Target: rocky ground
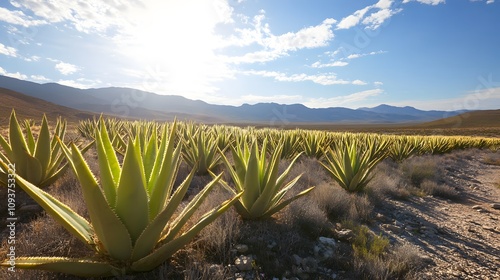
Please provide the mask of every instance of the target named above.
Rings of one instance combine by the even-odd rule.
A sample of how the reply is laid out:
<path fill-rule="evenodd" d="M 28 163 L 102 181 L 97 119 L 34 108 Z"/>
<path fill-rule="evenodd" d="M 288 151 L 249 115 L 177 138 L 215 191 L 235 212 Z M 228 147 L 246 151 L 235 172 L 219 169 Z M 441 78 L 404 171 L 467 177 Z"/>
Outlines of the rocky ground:
<path fill-rule="evenodd" d="M 418 279 L 500 279 L 500 186 L 497 185 L 500 180 L 500 166 L 485 163 L 484 158 L 489 154 L 485 152 L 477 152 L 446 161 L 444 181 L 458 191 L 459 199 L 453 201 L 430 196 L 420 197 L 413 197 L 408 201 L 390 201 L 377 216 L 380 222 L 377 226 L 397 242 L 405 242 L 416 245 L 426 258 L 428 265 L 418 273 Z"/>

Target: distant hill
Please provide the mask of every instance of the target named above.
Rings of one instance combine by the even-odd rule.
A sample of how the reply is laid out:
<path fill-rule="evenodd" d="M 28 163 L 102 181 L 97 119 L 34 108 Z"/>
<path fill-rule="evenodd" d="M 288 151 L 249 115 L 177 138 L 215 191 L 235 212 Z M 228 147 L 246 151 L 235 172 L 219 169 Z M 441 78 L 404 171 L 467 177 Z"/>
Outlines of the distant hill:
<path fill-rule="evenodd" d="M 23 119 L 28 118 L 34 119 L 35 121 L 39 121 L 45 112 L 49 121 L 55 120 L 59 115 L 68 120 L 78 120 L 90 118 L 96 113 L 85 112 L 62 106 L 40 99 L 29 96 L 10 90 L 4 88 L 0 88 L 0 94 L 1 98 L 0 107 L 0 124 L 7 124 L 12 110 L 15 109 L 18 117 Z"/>
<path fill-rule="evenodd" d="M 479 111 L 474 111 L 433 121 L 424 123 L 417 125 L 417 127 L 426 128 L 469 128 L 492 127 L 500 127 L 500 110 L 481 110 Z"/>
<path fill-rule="evenodd" d="M 279 125 L 293 123 L 381 124 L 402 123 L 416 123 L 435 120 L 447 116 L 452 116 L 462 113 L 461 111 L 448 112 L 444 111 L 424 111 L 409 107 L 398 107 L 386 105 L 382 105 L 372 108 L 366 108 L 352 109 L 339 107 L 323 108 L 309 108 L 301 104 L 284 105 L 273 103 L 244 104 L 240 106 L 214 105 L 198 100 L 191 100 L 181 96 L 169 95 L 160 95 L 135 89 L 114 87 L 82 90 L 53 83 L 39 84 L 0 75 L 0 87 L 6 88 L 67 107 L 125 118 L 169 120 L 175 117 L 179 119 L 187 119 L 209 123 L 259 123 L 273 125 Z"/>

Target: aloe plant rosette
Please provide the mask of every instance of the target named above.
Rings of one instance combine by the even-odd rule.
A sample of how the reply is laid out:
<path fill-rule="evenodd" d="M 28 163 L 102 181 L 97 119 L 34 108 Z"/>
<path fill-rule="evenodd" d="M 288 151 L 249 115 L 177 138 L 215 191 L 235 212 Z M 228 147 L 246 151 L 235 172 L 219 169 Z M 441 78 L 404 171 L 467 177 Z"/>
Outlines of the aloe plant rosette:
<path fill-rule="evenodd" d="M 29 120 L 24 123 L 26 134 L 26 139 L 23 133 L 14 110 L 13 110 L 10 117 L 8 141 L 0 134 L 0 146 L 3 150 L 3 153 L 0 149 L 0 162 L 7 164 L 15 164 L 16 173 L 33 184 L 40 187 L 48 186 L 61 177 L 68 165 L 63 163 L 64 155 L 61 150 L 55 136 L 59 137 L 60 139 L 64 139 L 66 123 L 58 119 L 54 133 L 55 137 L 51 137 L 47 120 L 44 114 L 39 134 L 36 140 L 31 130 L 31 124 Z M 0 167 L 0 185 L 7 186 L 7 169 Z"/>
<path fill-rule="evenodd" d="M 193 176 L 193 171 L 174 191 L 173 187 L 179 166 L 180 146 L 174 147 L 173 135 L 176 130 L 174 124 L 169 136 L 166 128 L 163 132 L 163 137 L 158 147 L 156 139 L 150 140 L 153 147 L 149 153 L 142 154 L 138 138 L 129 139 L 126 152 L 121 167 L 114 151 L 106 129 L 101 119 L 100 131 L 96 135 L 96 143 L 101 177 L 100 186 L 78 148 L 72 144 L 70 148 L 61 143 L 65 154 L 82 187 L 84 198 L 91 221 L 85 219 L 46 192 L 36 187 L 19 176 L 16 177 L 20 186 L 56 220 L 71 233 L 98 253 L 94 257 L 85 259 L 58 257 L 20 257 L 16 259 L 16 268 L 41 269 L 83 276 L 110 276 L 151 270 L 162 263 L 190 241 L 205 227 L 231 206 L 239 198 L 239 194 L 205 214 L 191 227 L 185 230 L 185 225 L 199 207 L 208 193 L 217 183 L 221 176 L 217 176 L 180 211 L 178 210 Z M 1 266 L 9 266 L 8 262 L 4 261 Z M 154 164 L 144 164 L 150 161 Z"/>
<path fill-rule="evenodd" d="M 279 161 L 282 153 L 283 145 L 279 144 L 269 160 L 266 159 L 267 143 L 267 137 L 263 142 L 261 152 L 259 153 L 256 139 L 253 139 L 250 147 L 247 140 L 242 138 L 236 146 L 231 145 L 232 155 L 234 161 L 234 165 L 231 164 L 225 155 L 221 152 L 222 157 L 231 176 L 234 183 L 234 188 L 231 188 L 228 183 L 221 181 L 224 186 L 235 193 L 243 192 L 241 198 L 235 203 L 235 207 L 238 213 L 245 219 L 261 219 L 268 218 L 282 209 L 298 198 L 305 195 L 315 188 L 311 187 L 289 198 L 285 199 L 287 192 L 294 186 L 301 176 L 301 174 L 287 183 L 285 181 L 293 165 L 300 155 L 295 156 L 286 170 L 279 176 L 278 171 Z"/>

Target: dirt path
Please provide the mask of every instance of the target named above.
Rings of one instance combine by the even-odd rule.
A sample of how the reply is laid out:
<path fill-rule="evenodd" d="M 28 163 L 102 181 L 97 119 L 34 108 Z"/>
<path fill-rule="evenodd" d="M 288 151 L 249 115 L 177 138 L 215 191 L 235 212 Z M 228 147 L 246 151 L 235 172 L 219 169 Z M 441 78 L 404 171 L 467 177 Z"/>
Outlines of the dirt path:
<path fill-rule="evenodd" d="M 493 205 L 500 203 L 500 188 L 496 185 L 500 180 L 500 166 L 485 163 L 484 159 L 492 153 L 484 151 L 474 151 L 458 156 L 446 157 L 444 161 L 445 165 L 445 172 L 444 181 L 460 193 L 460 199 L 454 201 L 430 196 L 424 197 L 413 197 L 408 201 L 393 201 L 382 213 L 391 219 L 386 221 L 390 226 L 381 224 L 380 229 L 384 231 L 398 242 L 409 243 L 417 246 L 428 264 L 425 268 L 418 272 L 417 279 L 500 279 L 500 211 L 498 205 Z"/>

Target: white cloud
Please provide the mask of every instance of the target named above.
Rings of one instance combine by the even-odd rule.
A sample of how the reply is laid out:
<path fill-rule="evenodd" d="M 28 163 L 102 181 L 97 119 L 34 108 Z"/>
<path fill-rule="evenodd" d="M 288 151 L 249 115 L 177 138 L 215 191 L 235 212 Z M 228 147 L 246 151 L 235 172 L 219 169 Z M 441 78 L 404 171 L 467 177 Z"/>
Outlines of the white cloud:
<path fill-rule="evenodd" d="M 375 80 L 374 85 L 378 87 L 383 85 L 383 82 L 377 81 L 376 82 Z"/>
<path fill-rule="evenodd" d="M 311 65 L 311 67 L 316 68 L 336 67 L 341 67 L 346 66 L 350 63 L 343 61 L 335 61 L 328 63 L 326 63 L 322 64 L 319 60 Z"/>
<path fill-rule="evenodd" d="M 42 75 L 31 75 L 30 78 L 35 81 L 42 82 L 46 82 L 50 81 L 49 79 Z"/>
<path fill-rule="evenodd" d="M 0 75 L 1 75 L 14 78 L 23 80 L 27 79 L 27 77 L 26 75 L 19 72 L 12 73 L 8 72 L 4 69 L 1 66 L 0 69 Z"/>
<path fill-rule="evenodd" d="M 227 57 L 226 61 L 234 63 L 254 63 L 272 61 L 284 56 L 287 56 L 289 52 L 327 46 L 334 36 L 331 29 L 336 20 L 329 18 L 325 19 L 321 24 L 304 28 L 296 32 L 289 32 L 279 35 L 272 34 L 268 24 L 264 24 L 265 15 L 262 13 L 254 17 L 252 25 L 253 28 L 241 29 L 236 29 L 240 37 L 233 36 L 223 39 L 219 47 L 240 46 L 248 46 L 252 44 L 257 44 L 264 50 L 252 51 L 240 56 Z"/>
<path fill-rule="evenodd" d="M 356 11 L 352 14 L 348 16 L 343 18 L 337 25 L 337 29 L 348 29 L 356 26 L 361 23 L 370 29 L 376 29 L 380 27 L 383 23 L 395 14 L 399 13 L 403 9 L 390 9 L 395 0 L 379 0 L 378 2 L 372 5 L 367 6 L 364 8 Z M 367 15 L 369 11 L 374 9 L 378 10 L 372 13 Z"/>
<path fill-rule="evenodd" d="M 370 29 L 374 30 L 381 26 L 385 21 L 395 14 L 399 13 L 403 9 L 393 9 L 395 10 L 387 9 L 382 9 L 377 12 L 373 13 L 369 16 L 365 18 L 362 22 L 364 24 Z"/>
<path fill-rule="evenodd" d="M 300 82 L 309 81 L 318 84 L 327 86 L 328 85 L 350 84 L 357 85 L 365 85 L 366 83 L 360 80 L 349 81 L 341 79 L 339 79 L 335 73 L 325 73 L 313 75 L 309 75 L 304 73 L 298 74 L 288 75 L 284 73 L 273 71 L 259 71 L 251 70 L 242 73 L 249 75 L 254 75 L 264 77 L 273 78 L 277 81 L 286 82 Z"/>
<path fill-rule="evenodd" d="M 247 103 L 250 104 L 263 103 L 267 103 L 271 102 L 281 104 L 295 104 L 301 102 L 304 98 L 300 95 L 273 95 L 269 96 L 255 95 L 251 94 L 249 95 L 243 95 L 238 101 L 239 104 Z"/>
<path fill-rule="evenodd" d="M 21 11 L 12 11 L 8 9 L 1 7 L 0 8 L 0 21 L 3 21 L 12 24 L 16 25 L 20 25 L 24 27 L 28 27 L 46 24 L 47 22 L 44 20 L 36 20 L 26 15 Z"/>
<path fill-rule="evenodd" d="M 0 54 L 6 55 L 8 56 L 17 57 L 17 50 L 15 48 L 3 45 L 4 44 L 0 43 Z"/>
<path fill-rule="evenodd" d="M 366 56 L 381 54 L 383 54 L 387 52 L 385 51 L 379 50 L 381 51 L 375 51 L 367 53 L 359 53 L 351 54 L 347 56 L 347 59 L 354 59 Z"/>
<path fill-rule="evenodd" d="M 424 4 L 433 5 L 437 5 L 443 3 L 445 3 L 445 0 L 405 0 L 401 3 L 408 3 L 414 1 Z"/>
<path fill-rule="evenodd" d="M 490 4 L 494 3 L 494 0 L 487 0 L 486 3 L 486 4 Z"/>
<path fill-rule="evenodd" d="M 303 103 L 307 106 L 311 108 L 321 108 L 336 107 L 340 106 L 345 107 L 351 107 L 372 97 L 380 95 L 384 91 L 380 89 L 371 89 L 373 90 L 368 90 L 355 93 L 349 95 L 333 97 L 329 98 L 313 98 Z"/>
<path fill-rule="evenodd" d="M 56 64 L 55 67 L 61 74 L 65 75 L 69 75 L 74 73 L 80 70 L 80 68 L 75 65 L 68 63 L 62 62 L 60 62 Z"/>
<path fill-rule="evenodd" d="M 87 79 L 81 78 L 80 78 L 76 80 L 58 80 L 57 83 L 63 85 L 76 88 L 85 89 L 92 88 L 98 86 L 100 83 L 100 81 L 95 81 Z"/>
<path fill-rule="evenodd" d="M 351 15 L 348 16 L 342 19 L 337 25 L 337 29 L 348 29 L 357 25 L 358 25 L 361 20 L 365 15 L 371 8 L 371 6 L 368 6 L 364 8 L 356 11 Z"/>

